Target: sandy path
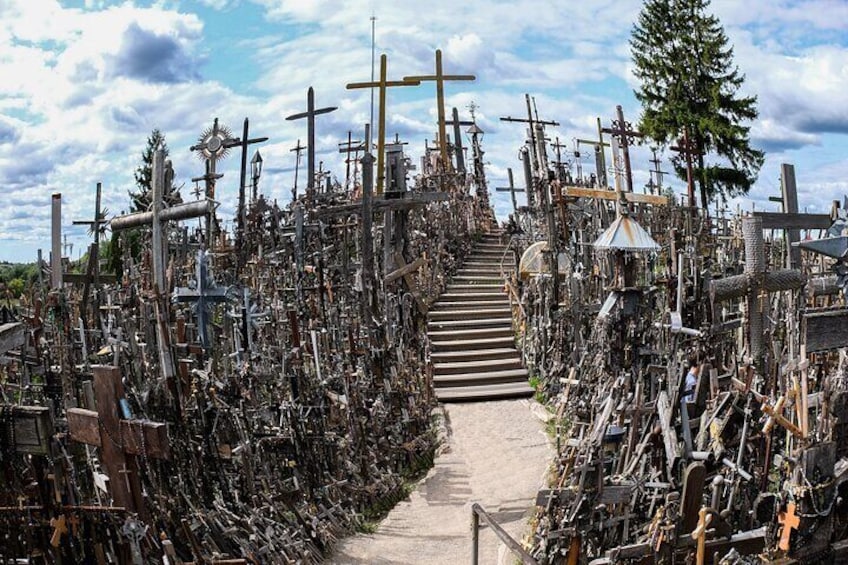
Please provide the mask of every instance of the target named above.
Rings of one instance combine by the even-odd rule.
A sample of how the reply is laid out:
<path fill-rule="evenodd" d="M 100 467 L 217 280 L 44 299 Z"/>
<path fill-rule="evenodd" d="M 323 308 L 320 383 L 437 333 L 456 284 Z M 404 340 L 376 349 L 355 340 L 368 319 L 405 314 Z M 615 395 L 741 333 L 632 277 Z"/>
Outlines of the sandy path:
<path fill-rule="evenodd" d="M 478 502 L 516 539 L 520 540 L 526 532 L 537 490 L 543 485 L 545 471 L 554 453 L 544 432 L 544 423 L 533 413 L 544 409 L 531 400 L 503 401 L 445 405 L 448 449 L 436 458 L 435 465 L 407 500 L 400 502 L 380 524 L 374 535 L 357 535 L 340 542 L 330 562 L 345 565 L 468 564 L 471 556 L 471 503 Z M 492 532 L 484 526 L 480 533 L 480 563 L 486 565 L 515 562 Z"/>

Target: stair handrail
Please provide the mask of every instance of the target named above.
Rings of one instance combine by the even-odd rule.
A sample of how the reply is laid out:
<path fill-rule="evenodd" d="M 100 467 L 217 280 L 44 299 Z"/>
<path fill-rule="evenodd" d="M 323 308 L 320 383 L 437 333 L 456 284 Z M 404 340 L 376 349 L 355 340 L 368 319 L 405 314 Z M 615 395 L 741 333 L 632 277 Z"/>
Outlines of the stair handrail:
<path fill-rule="evenodd" d="M 501 258 L 499 266 L 501 276 L 508 294 L 511 308 L 517 305 L 521 314 L 521 320 L 523 321 L 526 317 L 526 313 L 520 299 L 517 294 L 511 279 L 507 277 L 504 268 L 504 263 L 507 253 L 511 253 L 511 245 L 517 234 L 512 234 Z"/>
<path fill-rule="evenodd" d="M 534 558 L 496 522 L 494 518 L 477 503 L 473 503 L 471 508 L 472 512 L 472 565 L 478 565 L 479 543 L 479 535 L 480 519 L 482 519 L 520 562 L 524 565 L 540 565 L 538 561 Z"/>

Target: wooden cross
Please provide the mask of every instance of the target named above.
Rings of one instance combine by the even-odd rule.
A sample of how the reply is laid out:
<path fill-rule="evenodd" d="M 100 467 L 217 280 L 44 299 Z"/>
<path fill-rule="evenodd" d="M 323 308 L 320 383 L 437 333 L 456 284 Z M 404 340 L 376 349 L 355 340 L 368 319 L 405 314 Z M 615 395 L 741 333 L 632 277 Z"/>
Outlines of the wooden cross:
<path fill-rule="evenodd" d="M 347 89 L 379 88 L 379 94 L 378 134 L 377 155 L 377 174 L 376 193 L 382 195 L 385 177 L 384 163 L 385 153 L 386 90 L 390 87 L 415 86 L 420 84 L 420 81 L 411 81 L 407 80 L 393 81 L 387 80 L 387 55 L 382 53 L 380 61 L 380 77 L 379 81 L 370 82 L 350 83 L 346 85 Z"/>
<path fill-rule="evenodd" d="M 175 289 L 173 300 L 177 302 L 193 302 L 197 320 L 198 332 L 202 346 L 208 350 L 211 345 L 208 333 L 208 324 L 210 316 L 209 303 L 221 303 L 227 301 L 227 288 L 213 286 L 208 270 L 208 254 L 204 251 L 198 251 L 196 263 L 196 276 L 194 288 L 179 288 Z"/>
<path fill-rule="evenodd" d="M 525 188 L 519 188 L 514 186 L 513 173 L 512 169 L 508 167 L 507 171 L 508 175 L 508 187 L 496 187 L 496 192 L 510 192 L 510 194 L 514 212 L 517 212 L 518 208 L 516 196 L 516 192 L 525 192 Z"/>
<path fill-rule="evenodd" d="M 607 184 L 606 180 L 605 147 L 610 147 L 609 143 L 603 141 L 603 131 L 600 118 L 597 118 L 598 122 L 598 140 L 582 139 L 576 138 L 578 149 L 581 144 L 593 146 L 595 153 L 596 175 L 596 186 L 605 188 Z"/>
<path fill-rule="evenodd" d="M 315 164 L 315 116 L 336 111 L 337 107 L 327 107 L 316 109 L 314 101 L 314 89 L 310 86 L 308 90 L 307 101 L 307 111 L 290 115 L 285 119 L 291 121 L 306 118 L 307 122 L 307 163 L 308 171 L 307 186 L 306 193 L 308 198 L 314 198 Z"/>
<path fill-rule="evenodd" d="M 629 146 L 633 144 L 634 140 L 644 136 L 639 132 L 631 129 L 631 124 L 624 119 L 623 112 L 621 105 L 617 105 L 616 108 L 617 119 L 612 121 L 612 127 L 608 128 L 602 128 L 602 132 L 610 134 L 617 139 L 618 143 L 622 150 L 624 160 L 625 174 L 625 179 L 627 187 L 627 192 L 633 193 L 632 173 L 629 152 Z"/>
<path fill-rule="evenodd" d="M 73 408 L 67 410 L 69 436 L 73 441 L 99 447 L 101 460 L 110 479 L 110 487 L 115 506 L 124 508 L 129 512 L 138 512 L 144 517 L 146 513 L 142 495 L 136 456 L 164 459 L 170 459 L 170 449 L 167 424 L 128 418 L 119 417 L 120 402 L 125 396 L 119 368 L 113 366 L 95 365 L 93 369 L 96 410 Z M 123 471 L 127 480 L 120 480 Z"/>
<path fill-rule="evenodd" d="M 660 170 L 661 160 L 657 155 L 657 148 L 651 148 L 652 158 L 648 161 L 654 165 L 654 169 L 649 170 L 650 177 L 647 187 L 652 195 L 656 190 L 656 194 L 660 194 L 662 190 L 662 185 L 663 177 L 668 172 Z"/>
<path fill-rule="evenodd" d="M 243 253 L 241 253 L 246 225 L 246 198 L 245 194 L 246 190 L 247 161 L 248 147 L 251 144 L 260 143 L 268 140 L 268 137 L 264 137 L 249 139 L 248 135 L 249 131 L 249 120 L 245 117 L 243 125 L 243 135 L 240 140 L 241 152 L 240 181 L 239 188 L 238 213 L 238 222 L 236 234 L 236 247 L 239 251 L 237 264 L 239 269 L 244 260 Z"/>
<path fill-rule="evenodd" d="M 461 126 L 474 126 L 475 122 L 472 120 L 459 120 L 458 111 L 455 106 L 452 110 L 452 119 L 446 122 L 446 125 L 452 125 L 454 132 L 454 142 L 457 170 L 462 173 L 466 172 L 464 161 L 464 149 L 462 143 L 462 137 L 460 129 Z"/>
<path fill-rule="evenodd" d="M 696 144 L 691 140 L 689 140 L 688 128 L 684 128 L 683 137 L 678 141 L 678 145 L 670 147 L 671 150 L 679 153 L 685 156 L 686 161 L 687 177 L 688 207 L 695 207 L 694 179 L 692 157 L 700 154 Z M 708 203 L 702 201 L 702 205 L 705 209 Z"/>
<path fill-rule="evenodd" d="M 293 201 L 297 199 L 297 189 L 299 166 L 302 152 L 306 149 L 306 146 L 300 144 L 300 139 L 298 139 L 295 147 L 291 148 L 289 152 L 296 152 L 296 158 L 294 182 L 292 192 L 292 199 Z"/>
<path fill-rule="evenodd" d="M 84 280 L 83 295 L 80 304 L 80 316 L 83 321 L 83 325 L 87 325 L 86 314 L 86 306 L 90 303 L 88 299 L 92 282 L 95 286 L 99 286 L 100 279 L 99 274 L 99 241 L 107 223 L 105 219 L 106 212 L 101 210 L 101 200 L 102 184 L 98 182 L 96 186 L 95 213 L 93 220 L 78 220 L 72 221 L 73 225 L 88 225 L 90 232 L 93 236 L 93 241 L 90 247 L 87 270 Z M 95 296 L 95 301 L 93 305 L 93 309 L 96 318 L 99 318 L 99 305 Z M 68 283 L 68 278 L 66 274 L 62 279 Z"/>
<path fill-rule="evenodd" d="M 763 219 L 756 217 L 745 217 L 742 226 L 745 249 L 745 266 L 743 274 L 710 281 L 710 294 L 715 308 L 716 304 L 735 298 L 747 297 L 747 302 L 749 325 L 749 353 L 756 364 L 762 367 L 764 346 L 763 341 L 764 326 L 766 314 L 764 304 L 763 294 L 785 290 L 795 290 L 803 286 L 804 280 L 800 271 L 788 268 L 766 273 L 763 235 L 762 231 Z"/>
<path fill-rule="evenodd" d="M 500 118 L 500 121 L 519 123 L 528 123 L 528 128 L 531 153 L 538 173 L 541 173 L 543 161 L 540 149 L 541 142 L 544 142 L 542 133 L 544 126 L 559 126 L 560 122 L 541 120 L 536 114 L 535 118 L 531 102 L 531 98 L 529 94 L 525 94 L 525 98 L 527 109 L 527 118 L 514 118 L 510 116 Z M 537 141 L 537 137 L 543 138 Z"/>
<path fill-rule="evenodd" d="M 705 553 L 706 532 L 712 520 L 713 515 L 710 513 L 708 508 L 702 507 L 699 512 L 697 527 L 692 531 L 691 536 L 697 542 L 696 565 L 704 565 L 705 561 L 706 551 Z"/>
<path fill-rule="evenodd" d="M 795 502 L 789 502 L 787 505 L 787 511 L 779 513 L 778 521 L 782 526 L 780 539 L 778 544 L 778 548 L 783 551 L 788 551 L 790 548 L 790 539 L 792 530 L 797 529 L 800 524 L 800 518 L 795 514 L 796 506 Z"/>
<path fill-rule="evenodd" d="M 446 123 L 444 101 L 444 81 L 472 81 L 477 79 L 474 75 L 447 75 L 443 74 L 442 56 L 442 51 L 438 48 L 435 53 L 435 75 L 408 76 L 403 79 L 405 81 L 416 81 L 420 82 L 429 81 L 434 81 L 436 85 L 440 153 L 444 171 L 449 170 L 451 162 L 447 152 L 446 129 Z"/>

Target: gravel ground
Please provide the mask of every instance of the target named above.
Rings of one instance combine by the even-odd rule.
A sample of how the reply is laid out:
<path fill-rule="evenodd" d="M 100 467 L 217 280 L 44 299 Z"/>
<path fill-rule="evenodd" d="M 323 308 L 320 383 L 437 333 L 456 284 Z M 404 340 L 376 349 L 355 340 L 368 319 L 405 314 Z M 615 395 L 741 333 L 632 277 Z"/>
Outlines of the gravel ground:
<path fill-rule="evenodd" d="M 544 424 L 536 414 L 544 414 L 544 409 L 532 400 L 500 401 L 444 405 L 446 446 L 436 459 L 435 465 L 407 499 L 399 503 L 380 524 L 375 535 L 359 534 L 340 541 L 330 562 L 342 565 L 436 564 L 445 565 L 469 563 L 471 558 L 471 504 L 476 502 L 482 505 L 512 537 L 520 541 L 527 531 L 537 490 L 544 485 L 545 472 L 553 456 L 553 449 L 544 432 Z M 513 564 L 515 560 L 493 533 L 485 525 L 480 532 L 479 562 L 484 565 Z"/>

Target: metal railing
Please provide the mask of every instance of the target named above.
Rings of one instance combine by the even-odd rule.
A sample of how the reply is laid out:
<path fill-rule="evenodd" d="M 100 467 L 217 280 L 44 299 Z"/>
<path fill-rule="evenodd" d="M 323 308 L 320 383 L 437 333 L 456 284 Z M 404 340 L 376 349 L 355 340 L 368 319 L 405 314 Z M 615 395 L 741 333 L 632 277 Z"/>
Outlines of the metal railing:
<path fill-rule="evenodd" d="M 478 565 L 480 520 L 482 519 L 520 562 L 524 565 L 539 565 L 539 562 L 532 557 L 523 549 L 521 545 L 517 542 L 478 504 L 474 503 L 472 507 L 472 565 Z"/>

